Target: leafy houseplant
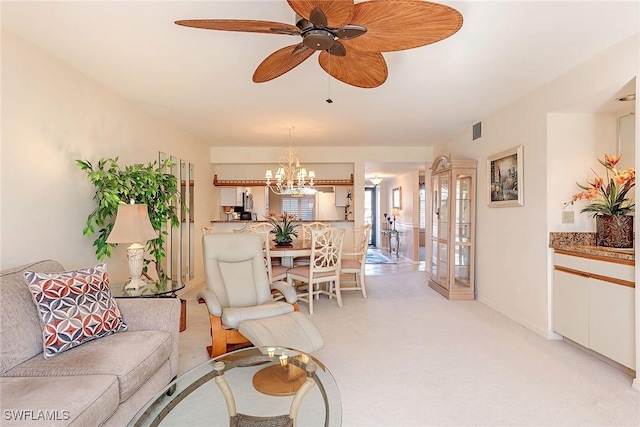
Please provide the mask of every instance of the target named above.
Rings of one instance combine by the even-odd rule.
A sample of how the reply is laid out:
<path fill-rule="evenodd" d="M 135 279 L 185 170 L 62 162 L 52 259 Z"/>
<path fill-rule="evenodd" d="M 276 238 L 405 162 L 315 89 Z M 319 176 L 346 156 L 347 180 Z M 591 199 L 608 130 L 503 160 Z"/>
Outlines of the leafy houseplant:
<path fill-rule="evenodd" d="M 180 203 L 185 212 L 187 208 L 181 204 L 178 179 L 174 175 L 163 172 L 174 165 L 168 158 L 160 164 L 154 163 L 129 165 L 122 169 L 118 164 L 118 157 L 100 159 L 95 167 L 88 161 L 76 160 L 76 164 L 87 173 L 88 179 L 96 188 L 94 199 L 98 206 L 89 214 L 83 234 L 89 236 L 99 233 L 93 243 L 98 261 L 110 256 L 114 245 L 106 242 L 112 229 L 119 204 L 126 203 L 133 199 L 137 203 L 147 205 L 150 220 L 154 230 L 158 231 L 158 238 L 148 242 L 147 250 L 154 260 L 145 259 L 143 273 L 149 279 L 148 268 L 150 263 L 154 263 L 158 279 L 165 279 L 166 276 L 162 268 L 162 262 L 166 256 L 164 244 L 168 233 L 164 228 L 168 223 L 173 227 L 179 227 L 179 220 L 176 206 Z"/>
<path fill-rule="evenodd" d="M 266 220 L 271 223 L 273 227 L 270 233 L 275 235 L 274 240 L 277 246 L 281 246 L 290 245 L 293 239 L 292 236 L 299 237 L 296 228 L 300 225 L 295 222 L 297 219 L 296 215 L 285 212 L 276 216 L 275 212 L 270 212 L 270 216 Z"/>
<path fill-rule="evenodd" d="M 571 199 L 565 206 L 580 200 L 586 200 L 591 202 L 581 209 L 581 213 L 592 213 L 596 220 L 596 244 L 600 246 L 633 247 L 633 216 L 635 209 L 635 203 L 627 197 L 629 192 L 635 185 L 635 168 L 628 168 L 623 171 L 617 170 L 617 165 L 621 159 L 621 155 L 613 156 L 605 155 L 604 160 L 598 159 L 599 163 L 605 167 L 606 173 L 606 179 L 596 175 L 594 179 L 585 185 L 576 183 L 582 191 L 573 195 Z"/>

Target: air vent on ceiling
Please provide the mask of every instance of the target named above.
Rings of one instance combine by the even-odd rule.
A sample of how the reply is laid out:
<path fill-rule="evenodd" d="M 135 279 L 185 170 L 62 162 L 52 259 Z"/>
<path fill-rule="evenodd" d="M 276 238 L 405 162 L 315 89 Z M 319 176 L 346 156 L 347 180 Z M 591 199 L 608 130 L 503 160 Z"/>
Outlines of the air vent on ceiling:
<path fill-rule="evenodd" d="M 472 139 L 475 140 L 480 138 L 481 136 L 482 130 L 482 126 L 481 122 L 477 122 L 479 123 L 474 124 L 472 130 Z"/>

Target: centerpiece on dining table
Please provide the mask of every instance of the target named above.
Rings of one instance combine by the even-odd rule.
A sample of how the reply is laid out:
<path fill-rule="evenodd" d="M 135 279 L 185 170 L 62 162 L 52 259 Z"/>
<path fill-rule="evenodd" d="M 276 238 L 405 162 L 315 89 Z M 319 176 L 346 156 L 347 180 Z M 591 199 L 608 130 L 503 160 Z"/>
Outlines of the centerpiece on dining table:
<path fill-rule="evenodd" d="M 292 246 L 293 237 L 298 237 L 298 233 L 296 229 L 300 224 L 296 222 L 297 220 L 297 215 L 284 212 L 278 215 L 273 211 L 270 211 L 267 220 L 273 227 L 270 233 L 274 235 L 274 241 L 276 246 Z"/>
<path fill-rule="evenodd" d="M 635 168 L 628 168 L 621 171 L 617 169 L 621 156 L 610 156 L 606 154 L 604 160 L 598 159 L 599 163 L 606 168 L 606 178 L 597 176 L 585 185 L 577 184 L 583 191 L 573 195 L 571 200 L 565 206 L 583 199 L 591 202 L 582 209 L 581 213 L 587 212 L 592 213 L 596 220 L 596 245 L 601 246 L 621 248 L 633 248 L 633 215 L 635 211 L 635 204 L 629 192 L 635 185 Z"/>

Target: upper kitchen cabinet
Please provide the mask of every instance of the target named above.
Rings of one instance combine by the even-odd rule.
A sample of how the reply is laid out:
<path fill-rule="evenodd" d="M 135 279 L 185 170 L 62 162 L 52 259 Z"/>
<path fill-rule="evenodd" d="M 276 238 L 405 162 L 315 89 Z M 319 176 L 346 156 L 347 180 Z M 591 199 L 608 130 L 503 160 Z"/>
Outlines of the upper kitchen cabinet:
<path fill-rule="evenodd" d="M 244 187 L 220 187 L 220 206 L 243 206 L 243 195 Z"/>

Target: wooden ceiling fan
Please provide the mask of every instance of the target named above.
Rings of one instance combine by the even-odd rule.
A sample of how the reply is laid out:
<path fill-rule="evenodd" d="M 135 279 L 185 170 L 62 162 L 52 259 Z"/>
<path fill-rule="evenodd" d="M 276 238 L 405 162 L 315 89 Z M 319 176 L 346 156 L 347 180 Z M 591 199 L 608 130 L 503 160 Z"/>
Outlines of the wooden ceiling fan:
<path fill-rule="evenodd" d="M 301 42 L 277 50 L 264 59 L 254 72 L 253 81 L 257 83 L 269 81 L 284 74 L 299 65 L 314 53 L 320 51 L 319 60 L 320 66 L 333 77 L 347 84 L 363 88 L 376 88 L 386 81 L 388 74 L 387 65 L 381 53 L 409 49 L 440 41 L 456 33 L 462 27 L 463 17 L 458 11 L 445 5 L 417 0 L 372 0 L 354 4 L 354 0 L 286 0 L 297 16 L 296 25 L 268 21 L 217 19 L 178 20 L 174 23 L 183 26 L 213 30 L 249 32 L 298 36 L 302 38 Z"/>

